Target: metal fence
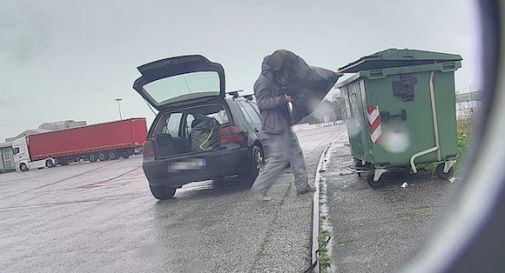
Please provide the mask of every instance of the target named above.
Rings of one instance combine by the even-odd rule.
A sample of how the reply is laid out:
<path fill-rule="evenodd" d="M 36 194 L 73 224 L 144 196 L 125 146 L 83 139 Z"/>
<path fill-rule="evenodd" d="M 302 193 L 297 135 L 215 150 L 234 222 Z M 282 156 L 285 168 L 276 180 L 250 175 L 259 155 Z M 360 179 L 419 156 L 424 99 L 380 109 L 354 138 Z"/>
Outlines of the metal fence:
<path fill-rule="evenodd" d="M 480 106 L 480 101 L 475 100 L 473 101 L 468 101 L 458 102 L 456 105 L 456 110 L 457 118 L 458 120 L 469 119 L 473 119 L 478 114 Z"/>

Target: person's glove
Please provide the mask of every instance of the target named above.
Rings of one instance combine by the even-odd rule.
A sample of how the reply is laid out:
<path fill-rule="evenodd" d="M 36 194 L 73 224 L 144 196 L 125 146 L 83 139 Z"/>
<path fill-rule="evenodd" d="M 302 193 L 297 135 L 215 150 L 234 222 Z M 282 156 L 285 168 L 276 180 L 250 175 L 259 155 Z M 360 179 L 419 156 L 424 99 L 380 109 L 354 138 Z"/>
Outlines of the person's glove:
<path fill-rule="evenodd" d="M 284 99 L 285 97 L 286 101 L 293 103 L 294 103 L 295 99 L 295 98 L 286 94 L 284 94 Z"/>

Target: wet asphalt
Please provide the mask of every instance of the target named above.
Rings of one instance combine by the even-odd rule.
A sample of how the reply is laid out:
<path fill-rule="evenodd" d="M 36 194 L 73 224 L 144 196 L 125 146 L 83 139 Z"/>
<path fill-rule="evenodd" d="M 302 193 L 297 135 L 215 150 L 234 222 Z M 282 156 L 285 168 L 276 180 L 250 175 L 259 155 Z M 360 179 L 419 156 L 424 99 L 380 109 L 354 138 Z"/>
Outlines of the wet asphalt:
<path fill-rule="evenodd" d="M 393 174 L 385 174 L 386 183 L 384 187 L 379 189 L 373 189 L 366 183 L 366 175 L 359 177 L 349 171 L 346 167 L 353 164 L 345 132 L 331 144 L 324 168 L 326 172 L 322 172 L 325 204 L 322 209 L 325 223 L 323 228 L 330 231 L 332 237 L 329 248 L 332 259 L 332 265 L 329 272 L 393 272 L 408 260 L 425 237 L 429 235 L 430 229 L 447 202 L 450 191 L 456 185 L 425 172 L 415 175 L 404 172 Z M 408 183 L 407 187 L 401 187 L 403 183 Z"/>
<path fill-rule="evenodd" d="M 188 184 L 177 192 L 174 200 L 158 201 L 151 196 L 142 170 L 140 157 L 134 157 L 130 159 L 92 163 L 83 163 L 49 169 L 34 170 L 24 173 L 9 173 L 0 175 L 0 272 L 302 272 L 310 263 L 310 249 L 312 196 L 297 196 L 292 181 L 291 175 L 287 173 L 270 189 L 275 201 L 259 204 L 249 190 L 234 183 L 216 185 L 211 181 Z M 298 131 L 309 171 L 312 179 L 322 151 L 345 127 L 339 126 Z"/>

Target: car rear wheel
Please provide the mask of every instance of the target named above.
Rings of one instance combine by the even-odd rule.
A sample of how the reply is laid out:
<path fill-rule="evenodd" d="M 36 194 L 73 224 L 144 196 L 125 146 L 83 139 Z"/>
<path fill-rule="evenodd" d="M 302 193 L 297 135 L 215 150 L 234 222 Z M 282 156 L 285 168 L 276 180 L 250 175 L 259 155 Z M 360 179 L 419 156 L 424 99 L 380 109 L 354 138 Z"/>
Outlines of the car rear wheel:
<path fill-rule="evenodd" d="M 240 176 L 239 178 L 242 183 L 247 186 L 250 187 L 254 184 L 254 182 L 260 171 L 264 165 L 264 155 L 262 149 L 258 146 L 254 145 L 252 149 L 252 154 L 249 171 L 245 174 Z"/>
<path fill-rule="evenodd" d="M 176 190 L 177 189 L 173 187 L 161 186 L 157 186 L 149 185 L 150 189 L 151 192 L 154 197 L 159 200 L 165 200 L 171 198 L 175 195 Z"/>

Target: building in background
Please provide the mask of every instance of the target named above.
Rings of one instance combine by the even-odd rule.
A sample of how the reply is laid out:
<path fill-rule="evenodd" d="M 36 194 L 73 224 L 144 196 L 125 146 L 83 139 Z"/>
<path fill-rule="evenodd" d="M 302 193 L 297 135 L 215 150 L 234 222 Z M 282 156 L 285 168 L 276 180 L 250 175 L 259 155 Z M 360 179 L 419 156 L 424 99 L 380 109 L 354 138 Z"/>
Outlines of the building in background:
<path fill-rule="evenodd" d="M 40 129 L 28 129 L 17 135 L 13 137 L 7 138 L 5 140 L 8 144 L 8 142 L 12 142 L 15 140 L 26 136 L 31 135 L 48 132 L 52 130 Z"/>
<path fill-rule="evenodd" d="M 6 142 L 4 143 L 0 143 L 0 173 L 12 171 L 16 170 L 15 169 L 14 161 L 13 159 L 12 142 Z"/>
<path fill-rule="evenodd" d="M 10 138 L 6 138 L 5 141 L 7 142 L 11 142 L 15 140 L 16 139 L 30 135 L 60 130 L 85 126 L 87 125 L 87 121 L 83 121 L 65 120 L 67 121 L 50 122 L 41 124 L 38 128 L 39 129 L 32 129 L 26 130 L 18 135 Z"/>
<path fill-rule="evenodd" d="M 42 129 L 54 131 L 59 130 L 67 129 L 71 128 L 82 127 L 87 125 L 86 121 L 65 120 L 65 121 L 52 122 L 48 123 L 44 123 L 39 126 L 38 129 Z"/>

